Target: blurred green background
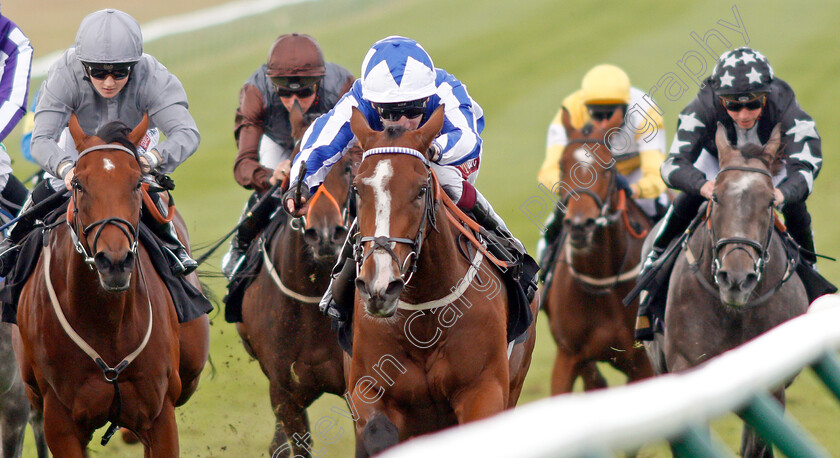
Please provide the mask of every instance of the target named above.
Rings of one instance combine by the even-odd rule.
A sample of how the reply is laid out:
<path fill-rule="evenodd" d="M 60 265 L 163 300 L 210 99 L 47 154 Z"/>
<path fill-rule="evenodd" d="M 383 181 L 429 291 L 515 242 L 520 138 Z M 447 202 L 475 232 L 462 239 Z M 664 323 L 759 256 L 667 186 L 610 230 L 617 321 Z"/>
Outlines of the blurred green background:
<path fill-rule="evenodd" d="M 146 44 L 146 52 L 154 55 L 182 80 L 202 136 L 201 148 L 175 172 L 177 205 L 188 223 L 194 247 L 208 244 L 233 227 L 248 193 L 235 184 L 231 171 L 236 151 L 231 131 L 241 83 L 264 61 L 275 36 L 294 31 L 312 34 L 320 43 L 327 59 L 345 66 L 358 76 L 361 61 L 372 42 L 395 33 L 419 40 L 437 65 L 456 75 L 485 110 L 484 159 L 478 185 L 512 229 L 531 249 L 536 245 L 540 230 L 518 209 L 529 197 L 538 195 L 535 176 L 544 155 L 546 129 L 564 97 L 578 88 L 583 74 L 594 65 L 609 62 L 624 68 L 635 86 L 648 91 L 671 71 L 689 87 L 681 94 L 653 93 L 657 103 L 664 109 L 669 147 L 678 113 L 697 92 L 697 85 L 679 65 L 689 54 L 703 57 L 687 63 L 703 78 L 710 73 L 715 61 L 691 36 L 692 31 L 702 37 L 715 28 L 730 44 L 708 39 L 715 53 L 746 44 L 766 54 L 777 75 L 792 85 L 804 110 L 813 116 L 822 135 L 825 164 L 809 203 L 820 253 L 840 255 L 840 233 L 832 228 L 836 220 L 832 195 L 840 192 L 833 153 L 838 147 L 836 75 L 840 72 L 835 26 L 840 16 L 840 3 L 828 1 L 798 3 L 777 1 L 703 2 L 506 0 L 441 1 L 327 0 L 295 4 L 210 29 L 177 35 Z M 266 379 L 242 348 L 235 330 L 219 311 L 212 314 L 211 356 L 216 372 L 207 369 L 196 396 L 178 412 L 182 456 L 266 456 L 274 423 L 269 404 Z M 79 23 L 86 14 L 104 7 L 122 8 L 142 22 L 220 4 L 222 0 L 186 0 L 102 1 L 18 0 L 3 3 L 3 13 L 19 24 L 35 45 L 36 58 L 71 45 Z M 788 391 L 789 411 L 836 455 L 840 457 L 840 438 L 837 433 L 838 404 L 807 370 Z M 541 315 L 539 342 L 520 403 L 547 397 L 554 346 Z M 327 394 L 309 411 L 312 423 L 325 416 L 339 420 L 344 433 L 338 443 L 314 445 L 319 456 L 352 457 L 352 423 L 331 411 L 329 407 L 345 408 L 342 399 Z M 741 424 L 731 416 L 715 422 L 715 430 L 732 450 L 737 450 Z M 30 175 L 37 167 L 19 156 L 20 127 L 6 142 L 19 178 Z M 105 448 L 92 445 L 95 456 L 141 456 L 142 450 L 114 441 Z M 840 265 L 823 261 L 819 268 L 830 280 L 840 281 Z M 666 446 L 657 443 L 643 449 L 640 456 L 669 456 Z M 216 296 L 224 295 L 225 282 L 213 277 L 207 280 Z M 221 250 L 208 263 L 205 270 L 218 273 Z M 611 383 L 622 383 L 624 378 L 607 368 Z M 30 94 L 41 82 L 32 80 Z"/>

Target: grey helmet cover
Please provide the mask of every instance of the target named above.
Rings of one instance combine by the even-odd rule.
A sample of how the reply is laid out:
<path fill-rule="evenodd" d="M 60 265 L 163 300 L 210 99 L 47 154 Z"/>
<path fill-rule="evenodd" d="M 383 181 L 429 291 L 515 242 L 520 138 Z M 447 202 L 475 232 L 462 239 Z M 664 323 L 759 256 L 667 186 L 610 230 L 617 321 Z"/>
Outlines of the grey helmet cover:
<path fill-rule="evenodd" d="M 80 61 L 91 63 L 118 63 L 137 62 L 143 54 L 142 39 L 142 34 L 139 24 L 133 17 L 126 13 L 115 9 L 104 9 L 90 14 L 82 20 L 75 39 L 75 54 Z"/>

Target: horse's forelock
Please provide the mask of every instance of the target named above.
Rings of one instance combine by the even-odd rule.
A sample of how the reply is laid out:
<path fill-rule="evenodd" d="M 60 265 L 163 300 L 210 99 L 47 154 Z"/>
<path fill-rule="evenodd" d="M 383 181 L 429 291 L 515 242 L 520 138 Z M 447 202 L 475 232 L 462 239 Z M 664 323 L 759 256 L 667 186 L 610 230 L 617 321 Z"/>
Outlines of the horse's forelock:
<path fill-rule="evenodd" d="M 102 126 L 96 134 L 96 136 L 103 140 L 106 144 L 117 143 L 129 149 L 136 154 L 136 147 L 128 138 L 128 136 L 131 132 L 131 128 L 122 122 L 120 121 L 113 121 Z"/>
<path fill-rule="evenodd" d="M 393 125 L 385 127 L 384 132 L 387 138 L 391 140 L 395 139 L 399 137 L 407 131 L 405 127 L 398 125 Z"/>
<path fill-rule="evenodd" d="M 764 150 L 764 148 L 758 145 L 752 144 L 747 144 L 739 150 L 744 160 L 747 161 L 750 159 L 758 159 L 769 169 L 773 161 L 773 156 Z"/>

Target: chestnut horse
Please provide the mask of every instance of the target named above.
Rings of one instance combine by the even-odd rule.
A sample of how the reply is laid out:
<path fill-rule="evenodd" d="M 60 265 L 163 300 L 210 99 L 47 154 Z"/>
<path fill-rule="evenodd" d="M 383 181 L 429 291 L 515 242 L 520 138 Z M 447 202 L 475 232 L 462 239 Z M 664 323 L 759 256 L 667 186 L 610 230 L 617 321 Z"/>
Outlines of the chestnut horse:
<path fill-rule="evenodd" d="M 553 370 L 551 388 L 553 394 L 571 392 L 577 376 L 582 376 L 586 390 L 605 387 L 606 382 L 597 370 L 595 361 L 607 361 L 627 375 L 630 382 L 653 376 L 653 370 L 642 348 L 635 345 L 634 326 L 638 301 L 625 308 L 621 300 L 635 285 L 643 238 L 650 229 L 649 219 L 617 183 L 615 162 L 604 137 L 622 122 L 617 110 L 606 127 L 586 135 L 572 127 L 568 113 L 564 112 L 562 119 L 569 141 L 561 157 L 562 183 L 566 194 L 561 196 L 566 212 L 563 223 L 563 233 L 553 267 L 553 277 L 545 293 L 545 307 L 553 337 L 558 347 Z"/>
<path fill-rule="evenodd" d="M 329 283 L 331 270 L 347 235 L 349 189 L 354 171 L 360 159 L 359 154 L 348 154 L 333 167 L 322 185 L 310 201 L 306 217 L 299 219 L 289 219 L 272 239 L 269 246 L 259 246 L 263 262 L 252 284 L 248 286 L 242 301 L 242 322 L 236 325 L 247 352 L 257 360 L 268 379 L 271 405 L 277 421 L 269 452 L 272 457 L 298 456 L 309 453 L 291 438 L 297 436 L 312 444 L 306 408 L 324 393 L 343 395 L 345 388 L 342 353 L 330 325 L 330 320 L 319 311 L 318 304 Z M 295 138 L 300 138 L 307 125 L 297 106 L 290 114 Z"/>
<path fill-rule="evenodd" d="M 195 390 L 209 350 L 209 321 L 207 315 L 179 325 L 171 295 L 154 268 L 145 247 L 137 241 L 142 201 L 140 168 L 135 147 L 147 130 L 148 116 L 132 131 L 119 123 L 106 125 L 101 132 L 110 132 L 108 143 L 98 136 L 86 136 L 73 114 L 69 129 L 81 154 L 77 163 L 67 221 L 53 226 L 44 235 L 45 245 L 31 277 L 26 281 L 19 300 L 16 351 L 32 405 L 43 412 L 47 444 L 55 456 L 87 457 L 86 446 L 95 430 L 110 421 L 133 430 L 144 445 L 147 456 L 178 456 L 179 447 L 174 408 L 186 402 Z M 179 232 L 185 233 L 183 221 L 176 214 Z M 190 281 L 199 288 L 197 276 L 191 273 Z"/>
<path fill-rule="evenodd" d="M 357 281 L 353 321 L 353 350 L 351 362 L 345 366 L 350 403 L 356 421 L 357 457 L 367 457 L 410 437 L 491 416 L 517 404 L 535 341 L 535 320 L 530 325 L 525 343 L 509 346 L 506 336 L 508 313 L 506 288 L 499 269 L 491 263 L 485 251 L 463 242 L 461 223 L 443 208 L 446 197 L 431 169 L 426 151 L 441 128 L 444 116 L 443 107 L 439 107 L 421 128 L 411 131 L 391 126 L 382 131 L 373 131 L 359 110 L 354 108 L 350 127 L 366 153 L 354 182 L 357 195 L 359 236 L 356 240 Z M 530 305 L 533 314 L 538 310 L 536 299 Z"/>
<path fill-rule="evenodd" d="M 795 271 L 796 259 L 787 255 L 782 239 L 774 229 L 774 193 L 771 164 L 775 164 L 780 144 L 780 134 L 778 124 L 764 147 L 748 144 L 739 151 L 729 144 L 724 128 L 719 123 L 716 138 L 720 168 L 714 186 L 714 197 L 709 204 L 706 224 L 701 224 L 684 245 L 671 274 L 666 307 L 664 340 L 660 334 L 647 349 L 658 371 L 675 372 L 686 370 L 739 345 L 806 311 L 809 304 L 804 287 Z M 742 434 L 741 455 L 745 457 L 773 456 L 772 447 L 757 436 L 752 429 L 745 425 Z M 774 396 L 784 405 L 784 386 L 774 391 Z"/>

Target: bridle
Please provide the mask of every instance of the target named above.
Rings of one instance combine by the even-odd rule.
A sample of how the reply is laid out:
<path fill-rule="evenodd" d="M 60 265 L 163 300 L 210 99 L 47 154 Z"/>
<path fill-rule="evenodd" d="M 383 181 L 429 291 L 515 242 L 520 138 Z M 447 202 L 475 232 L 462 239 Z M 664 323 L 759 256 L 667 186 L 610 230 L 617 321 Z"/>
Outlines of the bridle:
<path fill-rule="evenodd" d="M 345 199 L 343 207 L 339 203 L 335 196 L 327 190 L 324 184 L 321 185 L 310 200 L 306 214 L 299 217 L 290 218 L 289 224 L 292 229 L 302 234 L 310 227 L 308 222 L 311 218 L 310 217 L 311 212 L 318 200 L 323 197 L 333 204 L 334 209 L 338 212 L 342 225 L 345 229 L 349 229 L 351 223 L 351 219 L 350 209 L 353 204 L 353 181 L 349 180 L 347 196 Z M 346 164 L 345 174 L 352 174 L 352 168 L 350 164 Z M 281 207 L 278 211 L 283 211 Z"/>
<path fill-rule="evenodd" d="M 119 376 L 142 352 L 149 342 L 153 326 L 153 315 L 151 299 L 137 251 L 138 245 L 139 223 L 135 226 L 125 219 L 114 217 L 109 217 L 94 222 L 82 228 L 81 233 L 84 237 L 96 228 L 91 252 L 96 253 L 96 247 L 103 229 L 110 224 L 120 229 L 129 240 L 130 248 L 144 286 L 148 309 L 148 325 L 142 341 L 133 351 L 114 366 L 109 366 L 101 355 L 86 342 L 73 328 L 66 318 L 59 304 L 58 298 L 50 277 L 50 266 L 51 250 L 48 242 L 44 248 L 44 277 L 53 310 L 57 317 L 62 328 L 68 336 L 101 370 L 105 381 L 114 387 L 114 396 L 111 404 L 115 406 L 115 414 L 111 415 L 110 410 L 107 419 L 111 422 L 101 440 L 101 445 L 106 445 L 118 428 L 122 407 L 121 392 L 119 386 Z M 86 250 L 77 233 L 77 228 L 82 226 L 76 205 L 77 193 L 75 186 L 68 211 L 67 224 L 76 250 L 91 270 L 95 268 L 94 260 Z M 139 161 L 136 152 L 117 144 L 103 144 L 88 148 L 79 153 L 79 158 L 93 151 L 108 149 L 126 152 Z M 72 211 L 72 224 L 69 215 Z"/>
<path fill-rule="evenodd" d="M 382 147 L 369 150 L 363 153 L 362 161 L 369 156 L 385 154 L 399 154 L 412 156 L 421 160 L 426 168 L 427 174 L 424 201 L 424 211 L 414 238 L 402 237 L 368 236 L 358 238 L 354 245 L 354 256 L 357 274 L 358 275 L 362 265 L 377 249 L 388 253 L 400 268 L 400 273 L 405 285 L 409 283 L 417 269 L 417 265 L 427 225 L 436 230 L 435 214 L 437 209 L 437 196 L 438 188 L 435 184 L 428 159 L 419 150 L 403 147 Z M 402 263 L 390 245 L 400 243 L 409 245 L 411 250 Z M 370 249 L 366 253 L 364 244 L 370 242 Z"/>
<path fill-rule="evenodd" d="M 610 213 L 610 209 L 612 206 L 612 198 L 616 185 L 616 171 L 614 167 L 610 167 L 604 169 L 609 176 L 609 181 L 605 199 L 596 193 L 587 188 L 575 188 L 562 198 L 562 203 L 565 208 L 568 208 L 568 203 L 571 198 L 581 194 L 592 198 L 600 211 L 599 217 L 595 219 L 596 226 L 603 227 L 616 222 L 621 218 L 621 210 L 616 210 Z M 595 143 L 606 146 L 605 140 L 593 138 L 580 138 L 567 141 L 569 145 L 577 143 L 583 144 L 590 143 Z M 592 165 L 593 169 L 596 166 Z"/>
<path fill-rule="evenodd" d="M 768 207 L 770 217 L 764 240 L 760 242 L 749 238 L 737 236 L 717 239 L 712 221 L 712 214 L 718 203 L 716 194 L 712 199 L 709 208 L 709 228 L 712 246 L 712 274 L 715 284 L 719 284 L 718 277 L 718 272 L 725 257 L 738 250 L 746 252 L 753 262 L 754 272 L 758 277 L 759 282 L 770 256 L 769 249 L 774 223 L 772 202 Z M 742 171 L 762 174 L 772 179 L 772 175 L 766 170 L 758 168 L 743 166 L 728 166 L 720 170 L 718 174 L 730 171 Z M 721 249 L 728 245 L 737 245 L 727 252 L 721 258 Z M 757 257 L 745 247 L 752 247 L 758 255 Z"/>
<path fill-rule="evenodd" d="M 714 206 L 718 205 L 717 197 L 713 196 L 707 209 L 706 217 L 709 230 L 712 253 L 711 274 L 715 285 L 711 284 L 701 272 L 698 259 L 691 250 L 688 236 L 683 242 L 683 249 L 690 269 L 702 287 L 712 296 L 719 296 L 720 291 L 715 287 L 719 286 L 718 273 L 722 262 L 725 257 L 736 250 L 742 250 L 748 253 L 754 264 L 754 272 L 757 276 L 756 283 L 760 282 L 770 256 L 769 251 L 774 223 L 773 207 L 772 202 L 768 207 L 770 218 L 766 232 L 765 240 L 760 242 L 746 237 L 728 237 L 717 239 L 712 222 L 712 214 Z M 743 309 L 755 307 L 764 303 L 771 297 L 791 278 L 799 262 L 798 258 L 788 258 L 785 272 L 779 283 L 760 296 L 739 307 Z M 742 166 L 728 166 L 720 170 L 718 174 L 733 170 L 758 173 L 772 178 L 771 173 L 764 169 Z M 720 258 L 721 249 L 727 245 L 739 245 L 726 253 Z M 752 247 L 758 254 L 757 259 L 746 247 Z"/>
<path fill-rule="evenodd" d="M 76 250 L 83 257 L 84 261 L 91 269 L 95 269 L 94 260 L 82 242 L 82 237 L 86 237 L 92 230 L 96 229 L 90 252 L 95 254 L 97 245 L 103 229 L 108 225 L 112 225 L 120 229 L 129 241 L 129 250 L 137 260 L 139 224 L 136 226 L 123 218 L 115 217 L 104 218 L 84 226 L 79 218 L 77 204 L 77 191 L 74 186 L 72 198 L 68 211 L 67 223 L 69 227 L 72 240 Z M 90 152 L 104 149 L 113 150 L 118 150 L 128 153 L 137 160 L 137 154 L 125 146 L 114 144 L 105 144 L 91 147 L 84 150 L 79 154 L 79 158 Z M 72 213 L 72 223 L 70 217 Z"/>

